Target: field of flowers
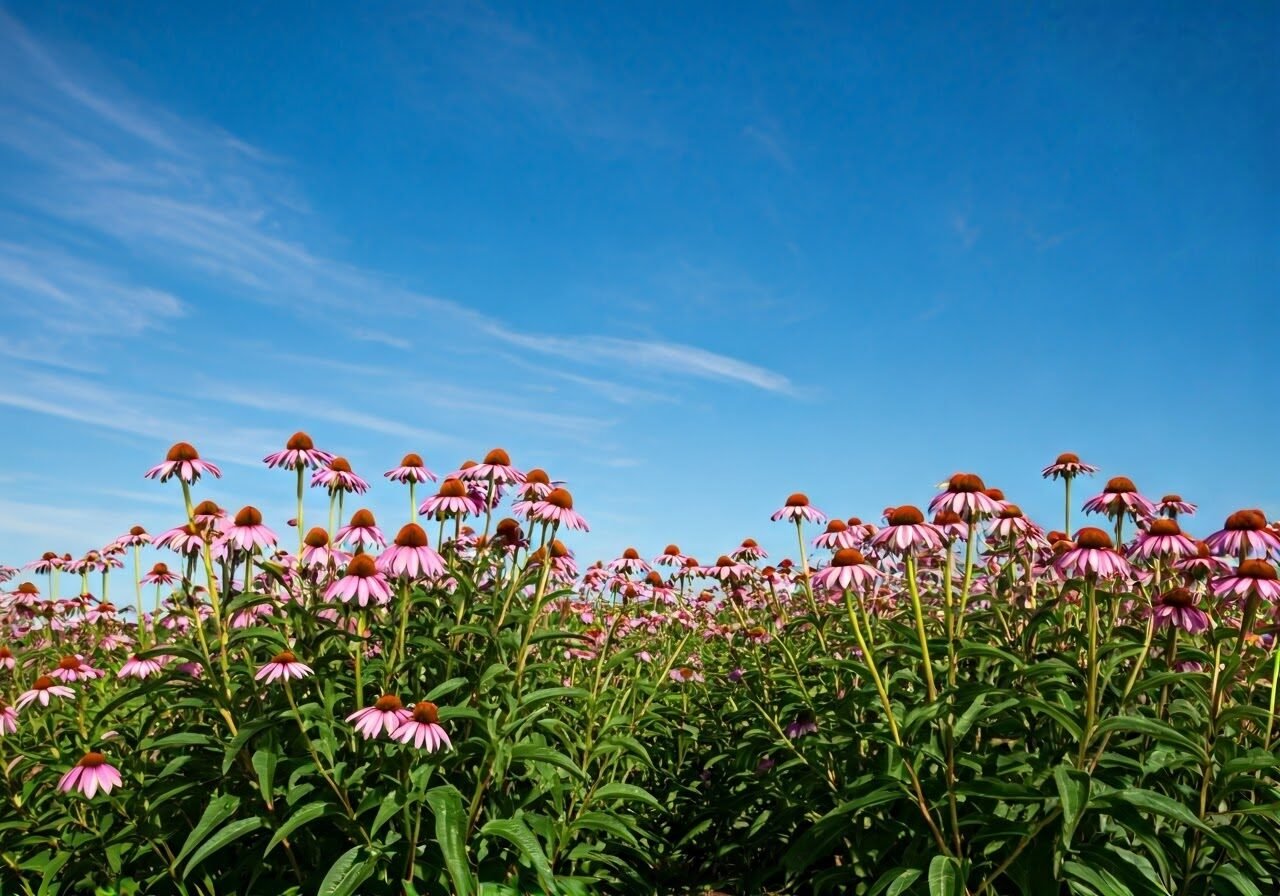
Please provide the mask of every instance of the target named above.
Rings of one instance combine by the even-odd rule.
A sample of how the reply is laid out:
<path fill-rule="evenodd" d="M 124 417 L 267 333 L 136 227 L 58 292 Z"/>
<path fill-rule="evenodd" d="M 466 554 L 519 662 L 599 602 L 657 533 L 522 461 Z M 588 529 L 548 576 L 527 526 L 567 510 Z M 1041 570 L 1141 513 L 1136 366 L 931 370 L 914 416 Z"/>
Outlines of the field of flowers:
<path fill-rule="evenodd" d="M 404 521 L 381 520 L 354 506 L 370 484 L 301 432 L 265 461 L 297 495 L 297 518 L 272 528 L 253 506 L 227 511 L 198 496 L 201 480 L 222 473 L 184 442 L 145 475 L 172 489 L 177 527 L 152 534 L 139 527 L 80 559 L 51 551 L 23 568 L 2 568 L 0 655 L 0 894 L 214 894 L 849 893 L 882 896 L 1200 894 L 1267 896 L 1280 892 L 1280 731 L 1276 718 L 1280 529 L 1257 510 L 1241 510 L 1197 538 L 1182 529 L 1196 507 L 1171 494 L 1155 502 L 1118 476 L 1082 505 L 1094 525 L 1072 528 L 1072 487 L 1098 470 L 1064 453 L 1043 474 L 1064 495 L 1064 517 L 1043 528 L 975 474 L 956 473 L 926 505 L 888 507 L 873 520 L 829 518 L 802 494 L 788 496 L 772 520 L 795 531 L 795 557 L 771 558 L 751 539 L 706 563 L 675 546 L 582 567 L 560 537 L 588 527 L 565 485 L 494 450 L 439 479 L 412 453 L 383 478 L 409 495 Z M 329 499 L 327 519 L 305 517 L 308 485 Z M 146 570 L 138 560 L 146 545 L 172 556 Z M 124 589 L 144 612 L 111 602 Z"/>

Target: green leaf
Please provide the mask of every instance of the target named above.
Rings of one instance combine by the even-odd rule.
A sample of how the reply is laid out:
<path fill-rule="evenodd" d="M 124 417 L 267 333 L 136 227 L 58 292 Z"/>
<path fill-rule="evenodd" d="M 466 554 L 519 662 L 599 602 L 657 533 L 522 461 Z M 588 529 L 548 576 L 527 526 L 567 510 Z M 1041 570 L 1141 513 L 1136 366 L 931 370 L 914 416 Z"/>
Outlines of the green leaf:
<path fill-rule="evenodd" d="M 443 855 L 446 867 L 453 883 L 455 893 L 459 896 L 470 896 L 475 892 L 476 884 L 466 852 L 464 838 L 467 819 L 461 793 L 453 785 L 443 785 L 427 792 L 425 798 L 433 813 L 435 821 L 436 838 Z"/>
<path fill-rule="evenodd" d="M 1179 731 L 1169 723 L 1141 716 L 1117 716 L 1105 720 L 1096 727 L 1096 735 L 1101 736 L 1111 732 L 1133 733 L 1143 735 L 1179 748 L 1186 753 L 1196 757 L 1204 764 L 1207 758 L 1202 744 L 1191 737 Z"/>
<path fill-rule="evenodd" d="M 479 831 L 480 836 L 500 836 L 515 845 L 534 868 L 541 886 L 549 892 L 556 892 L 555 880 L 541 843 L 520 819 L 508 818 L 489 821 Z"/>
<path fill-rule="evenodd" d="M 200 862 L 222 848 L 246 834 L 258 829 L 264 825 L 263 819 L 259 817 L 252 817 L 235 821 L 221 828 L 206 840 L 191 857 L 183 873 L 183 879 L 186 879 Z"/>
<path fill-rule="evenodd" d="M 463 677 L 454 677 L 438 685 L 425 696 L 424 700 L 432 702 L 437 702 L 445 696 L 455 691 L 467 683 L 467 679 Z"/>
<path fill-rule="evenodd" d="M 1089 804 L 1095 808 L 1104 810 L 1117 804 L 1129 805 L 1144 811 L 1171 819 L 1189 827 L 1207 832 L 1208 828 L 1187 806 L 1168 797 L 1150 790 L 1136 789 L 1126 789 L 1113 791 L 1093 798 Z"/>
<path fill-rule="evenodd" d="M 317 896 L 352 896 L 360 885 L 371 876 L 376 866 L 376 860 L 371 858 L 361 861 L 362 847 L 356 846 L 342 854 L 328 870 L 317 891 Z"/>
<path fill-rule="evenodd" d="M 962 896 L 963 889 L 959 865 L 953 857 L 939 855 L 934 857 L 930 863 L 928 874 L 929 896 Z"/>
<path fill-rule="evenodd" d="M 589 779 L 577 762 L 564 754 L 549 747 L 533 744 L 520 744 L 511 749 L 510 761 L 543 762 L 553 765 L 566 771 L 583 782 Z"/>
<path fill-rule="evenodd" d="M 1069 848 L 1074 832 L 1083 816 L 1089 801 L 1090 791 L 1090 777 L 1085 773 L 1060 765 L 1053 771 L 1063 812 L 1062 841 L 1064 849 Z"/>
<path fill-rule="evenodd" d="M 643 802 L 661 811 L 662 807 L 658 800 L 647 791 L 635 785 L 615 782 L 604 785 L 594 792 L 594 798 L 600 800 L 618 800 Z"/>
<path fill-rule="evenodd" d="M 274 750 L 262 749 L 255 751 L 252 757 L 252 765 L 257 773 L 261 794 L 269 804 L 272 798 L 274 775 L 277 764 L 278 757 Z"/>
<path fill-rule="evenodd" d="M 233 815 L 240 803 L 239 797 L 228 795 L 217 796 L 210 801 L 200 819 L 187 838 L 174 860 L 175 867 L 192 851 L 216 828 Z"/>
<path fill-rule="evenodd" d="M 900 896 L 921 876 L 922 872 L 918 869 L 902 869 L 893 880 L 885 892 L 885 896 Z"/>
<path fill-rule="evenodd" d="M 1214 880 L 1227 884 L 1240 896 L 1264 896 L 1253 882 L 1247 878 L 1241 870 L 1231 864 L 1217 868 L 1213 875 Z M 1214 893 L 1225 893 L 1225 889 L 1220 885 L 1213 888 Z"/>
<path fill-rule="evenodd" d="M 263 852 L 264 857 L 295 830 L 309 822 L 322 816 L 328 812 L 330 807 L 325 802 L 312 802 L 293 812 L 275 832 Z"/>

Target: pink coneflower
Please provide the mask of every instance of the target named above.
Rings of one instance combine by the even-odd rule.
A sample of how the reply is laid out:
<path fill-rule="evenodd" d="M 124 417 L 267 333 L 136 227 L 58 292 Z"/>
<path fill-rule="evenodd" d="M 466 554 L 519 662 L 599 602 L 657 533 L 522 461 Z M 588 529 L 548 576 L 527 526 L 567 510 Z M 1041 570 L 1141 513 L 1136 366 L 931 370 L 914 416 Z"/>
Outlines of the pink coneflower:
<path fill-rule="evenodd" d="M 88 609 L 85 614 L 86 621 L 90 623 L 96 623 L 103 620 L 108 621 L 114 620 L 117 615 L 117 609 L 112 603 L 104 601 Z"/>
<path fill-rule="evenodd" d="M 1055 568 L 1065 576 L 1081 576 L 1094 575 L 1104 578 L 1131 576 L 1133 571 L 1127 561 L 1114 550 L 1111 537 L 1099 528 L 1084 527 L 1075 534 L 1075 546 L 1061 553 L 1055 561 Z"/>
<path fill-rule="evenodd" d="M 1262 600 L 1273 603 L 1280 600 L 1280 581 L 1278 581 L 1276 568 L 1266 561 L 1258 559 L 1246 559 L 1240 563 L 1233 573 L 1213 582 L 1212 591 L 1215 597 L 1245 599 L 1255 595 Z"/>
<path fill-rule="evenodd" d="M 67 571 L 77 575 L 83 575 L 91 573 L 101 568 L 102 562 L 102 558 L 98 551 L 88 551 L 85 556 L 66 565 Z"/>
<path fill-rule="evenodd" d="M 883 576 L 882 572 L 867 562 L 860 550 L 853 548 L 842 548 L 835 553 L 830 565 L 813 573 L 812 580 L 815 587 L 824 588 L 832 592 L 841 592 L 852 587 L 863 590 Z"/>
<path fill-rule="evenodd" d="M 73 689 L 64 685 L 56 684 L 54 679 L 47 675 L 42 675 L 34 681 L 31 688 L 19 696 L 16 701 L 16 706 L 19 710 L 31 703 L 38 701 L 43 706 L 49 706 L 51 697 L 68 698 L 74 697 L 75 693 Z"/>
<path fill-rule="evenodd" d="M 1156 518 L 1138 537 L 1132 555 L 1139 559 L 1151 560 L 1160 557 L 1178 559 L 1189 557 L 1197 553 L 1196 544 L 1182 532 L 1177 522 L 1171 518 Z"/>
<path fill-rule="evenodd" d="M 116 543 L 121 546 L 126 547 L 139 547 L 147 545 L 151 542 L 150 536 L 142 526 L 133 526 L 128 533 L 119 537 Z"/>
<path fill-rule="evenodd" d="M 363 548 L 377 547 L 381 548 L 386 545 L 385 537 L 378 526 L 372 512 L 366 509 L 359 509 L 352 516 L 348 524 L 339 528 L 335 534 L 335 541 L 340 542 L 347 542 Z"/>
<path fill-rule="evenodd" d="M 817 733 L 818 729 L 816 717 L 811 709 L 801 710 L 799 715 L 785 727 L 784 732 L 789 739 L 797 739 L 806 735 Z"/>
<path fill-rule="evenodd" d="M 1223 529 L 1207 537 L 1204 542 L 1216 553 L 1233 556 L 1248 556 L 1254 553 L 1264 555 L 1269 551 L 1280 553 L 1280 537 L 1270 530 L 1264 513 L 1257 509 L 1247 509 L 1234 512 L 1227 519 Z"/>
<path fill-rule="evenodd" d="M 234 523 L 226 528 L 220 540 L 224 546 L 233 546 L 241 551 L 250 552 L 272 548 L 277 544 L 277 538 L 274 532 L 262 523 L 262 513 L 252 506 L 245 506 L 235 516 Z"/>
<path fill-rule="evenodd" d="M 336 598 L 348 603 L 354 600 L 362 607 L 366 607 L 371 600 L 383 605 L 391 600 L 390 588 L 386 580 L 378 570 L 375 560 L 368 554 L 359 554 L 351 559 L 343 576 L 332 583 L 325 592 L 325 600 L 332 600 Z"/>
<path fill-rule="evenodd" d="M 226 519 L 226 511 L 211 500 L 203 500 L 192 509 L 192 516 L 195 523 L 215 528 L 218 523 Z"/>
<path fill-rule="evenodd" d="M 0 564 L 0 583 L 4 583 L 9 581 L 17 575 L 20 570 L 16 567 Z"/>
<path fill-rule="evenodd" d="M 413 705 L 409 718 L 404 721 L 392 732 L 391 737 L 399 742 L 407 744 L 411 742 L 418 748 L 424 748 L 429 752 L 450 748 L 451 742 L 445 730 L 439 723 L 438 707 L 429 701 L 421 701 Z"/>
<path fill-rule="evenodd" d="M 261 667 L 255 674 L 255 680 L 264 680 L 269 683 L 279 679 L 286 682 L 291 678 L 299 679 L 312 675 L 313 671 L 310 667 L 298 661 L 295 655 L 291 652 L 286 650 L 277 654 L 266 664 Z"/>
<path fill-rule="evenodd" d="M 304 538 L 304 546 L 300 560 L 302 566 L 311 569 L 322 569 L 332 565 L 339 565 L 347 561 L 350 555 L 331 546 L 328 534 L 323 528 L 313 527 Z"/>
<path fill-rule="evenodd" d="M 1218 576 L 1226 576 L 1231 570 L 1230 564 L 1215 555 L 1204 541 L 1196 541 L 1194 555 L 1175 562 L 1175 568 L 1189 578 L 1198 580 Z"/>
<path fill-rule="evenodd" d="M 1080 461 L 1079 457 L 1074 453 L 1067 452 L 1059 455 L 1054 463 L 1044 468 L 1041 475 L 1045 478 L 1056 478 L 1070 479 L 1082 474 L 1092 475 L 1098 472 L 1098 467 Z"/>
<path fill-rule="evenodd" d="M 620 575 L 628 576 L 648 572 L 651 568 L 640 556 L 637 550 L 633 547 L 628 547 L 623 552 L 621 556 L 610 561 L 606 567 L 610 571 Z"/>
<path fill-rule="evenodd" d="M 9 647 L 0 644 L 0 669 L 4 669 L 12 671 L 15 667 L 16 663 L 15 658 Z"/>
<path fill-rule="evenodd" d="M 968 537 L 968 522 L 959 514 L 946 508 L 935 513 L 932 522 L 944 541 L 965 541 Z"/>
<path fill-rule="evenodd" d="M 114 787 L 121 785 L 122 779 L 117 769 L 107 763 L 104 754 L 96 752 L 87 752 L 77 764 L 60 779 L 58 786 L 61 791 L 68 792 L 78 788 L 87 798 L 93 798 L 99 789 L 105 794 L 109 794 Z"/>
<path fill-rule="evenodd" d="M 188 523 L 166 531 L 157 536 L 154 541 L 154 546 L 158 548 L 166 548 L 182 555 L 192 555 L 200 552 L 204 544 L 204 534 L 202 529 Z"/>
<path fill-rule="evenodd" d="M 317 470 L 313 475 L 311 481 L 311 487 L 324 486 L 331 495 L 341 492 L 362 494 L 368 491 L 370 487 L 367 481 L 353 472 L 349 463 L 344 457 L 334 457 L 327 465 Z"/>
<path fill-rule="evenodd" d="M 270 469 L 278 467 L 293 470 L 297 470 L 308 467 L 317 468 L 327 465 L 334 460 L 334 454 L 315 448 L 312 438 L 304 432 L 299 431 L 289 438 L 284 450 L 265 456 L 264 461 Z"/>
<path fill-rule="evenodd" d="M 161 483 L 175 475 L 182 481 L 190 484 L 195 482 L 205 473 L 217 478 L 221 477 L 221 470 L 213 464 L 200 459 L 197 451 L 190 443 L 180 442 L 173 445 L 168 451 L 165 461 L 147 471 L 144 478 L 158 478 Z"/>
<path fill-rule="evenodd" d="M 384 473 L 385 478 L 404 484 L 414 483 L 419 484 L 429 481 L 434 482 L 438 480 L 438 476 L 426 467 L 421 457 L 415 453 L 408 453 L 403 458 L 399 466 Z"/>
<path fill-rule="evenodd" d="M 1001 506 L 999 502 L 986 494 L 984 481 L 974 473 L 956 473 L 948 480 L 945 490 L 931 501 L 929 505 L 930 514 L 945 510 L 953 512 L 966 521 L 994 515 L 999 512 Z"/>
<path fill-rule="evenodd" d="M 140 580 L 143 584 L 166 585 L 171 585 L 179 581 L 179 576 L 170 571 L 167 565 L 162 562 L 155 563 L 150 571 L 142 576 Z"/>
<path fill-rule="evenodd" d="M 36 585 L 30 582 L 21 582 L 13 593 L 13 597 L 16 604 L 20 606 L 28 606 L 33 605 L 40 600 L 40 593 Z"/>
<path fill-rule="evenodd" d="M 439 554 L 429 546 L 428 538 L 424 530 L 416 524 L 410 523 L 402 527 L 396 537 L 393 546 L 381 554 L 377 561 L 377 567 L 386 576 L 412 579 L 445 575 L 445 568 L 443 560 Z"/>
<path fill-rule="evenodd" d="M 771 521 L 780 521 L 784 520 L 798 523 L 806 521 L 811 523 L 820 524 L 825 523 L 827 518 L 823 512 L 810 504 L 808 497 L 803 493 L 796 493 L 790 494 L 783 507 L 774 512 L 771 516 Z"/>
<path fill-rule="evenodd" d="M 1114 519 L 1126 514 L 1135 519 L 1148 518 L 1155 515 L 1155 507 L 1150 500 L 1141 495 L 1132 481 L 1126 477 L 1114 477 L 1108 481 L 1103 492 L 1085 501 L 1084 510 L 1089 513 L 1102 514 Z"/>
<path fill-rule="evenodd" d="M 555 524 L 579 531 L 589 531 L 586 520 L 573 510 L 573 499 L 571 493 L 562 486 L 552 490 L 546 498 L 534 504 L 529 515 L 529 520 Z"/>
<path fill-rule="evenodd" d="M 521 486 L 521 492 L 524 500 L 532 502 L 543 499 L 557 486 L 564 483 L 558 482 L 553 483 L 548 474 L 542 468 L 534 468 L 526 473 L 524 481 Z"/>
<path fill-rule="evenodd" d="M 736 561 L 728 555 L 721 555 L 713 565 L 703 567 L 698 571 L 701 575 L 725 582 L 740 579 L 750 575 L 753 571 L 752 567 Z"/>
<path fill-rule="evenodd" d="M 1002 541 L 1010 541 L 1021 542 L 1032 540 L 1040 543 L 1043 538 L 1043 532 L 1037 525 L 1026 518 L 1018 505 L 1006 503 L 990 526 L 989 533 L 992 538 Z"/>
<path fill-rule="evenodd" d="M 157 659 L 141 657 L 135 654 L 128 659 L 117 673 L 119 679 L 133 678 L 144 679 L 162 672 L 162 664 Z"/>
<path fill-rule="evenodd" d="M 356 711 L 346 718 L 366 740 L 374 739 L 382 733 L 391 735 L 403 724 L 413 718 L 413 714 L 404 707 L 399 697 L 391 694 L 384 694 L 378 698 L 374 705 Z"/>
<path fill-rule="evenodd" d="M 930 552 L 942 549 L 942 537 L 938 529 L 925 521 L 923 513 L 916 507 L 911 505 L 903 505 L 892 509 L 886 514 L 887 525 L 876 533 L 872 540 L 873 547 L 900 554 Z"/>
<path fill-rule="evenodd" d="M 508 517 L 500 520 L 495 527 L 494 542 L 500 549 L 511 551 L 528 546 L 528 541 L 520 524 L 516 519 Z"/>
<path fill-rule="evenodd" d="M 679 567 L 684 566 L 689 558 L 682 554 L 679 547 L 674 544 L 667 545 L 662 554 L 652 560 L 652 565 L 672 566 Z"/>
<path fill-rule="evenodd" d="M 1196 607 L 1196 594 L 1186 587 L 1176 587 L 1157 596 L 1153 604 L 1152 611 L 1155 627 L 1160 628 L 1171 626 L 1195 634 L 1205 631 L 1210 626 L 1210 620 L 1206 613 Z"/>
<path fill-rule="evenodd" d="M 681 666 L 670 669 L 669 676 L 673 681 L 683 684 L 694 682 L 700 683 L 704 682 L 704 677 L 702 673 L 693 667 L 687 666 Z"/>
<path fill-rule="evenodd" d="M 456 516 L 479 515 L 484 512 L 483 500 L 478 500 L 471 495 L 465 483 L 455 478 L 447 478 L 441 483 L 437 494 L 425 500 L 419 508 L 419 514 L 425 516 L 439 516 L 443 517 Z"/>
<path fill-rule="evenodd" d="M 577 576 L 577 566 L 572 553 L 559 539 L 553 539 L 550 543 L 551 569 L 554 574 L 561 578 L 571 579 Z M 527 562 L 530 567 L 540 565 L 545 562 L 547 554 L 547 545 L 530 554 Z"/>
<path fill-rule="evenodd" d="M 464 481 L 487 483 L 491 481 L 498 485 L 517 485 L 525 481 L 525 474 L 512 466 L 507 452 L 500 448 L 495 448 L 486 455 L 482 463 L 459 470 L 458 477 Z"/>
<path fill-rule="evenodd" d="M 829 520 L 826 530 L 814 539 L 812 544 L 816 547 L 836 551 L 841 549 L 857 547 L 861 540 L 858 534 L 843 520 L 837 518 Z"/>
<path fill-rule="evenodd" d="M 17 730 L 17 710 L 0 700 L 0 737 L 9 734 L 14 734 Z"/>
<path fill-rule="evenodd" d="M 753 538 L 746 538 L 736 550 L 730 555 L 736 560 L 746 563 L 753 563 L 768 557 L 767 553 Z"/>
<path fill-rule="evenodd" d="M 672 603 L 675 599 L 675 591 L 663 578 L 660 572 L 652 570 L 645 577 L 645 583 L 648 587 L 650 598 L 655 601 L 663 603 Z"/>
<path fill-rule="evenodd" d="M 47 575 L 63 568 L 64 562 L 60 556 L 53 552 L 45 552 L 40 559 L 28 564 L 25 568 L 33 571 L 39 574 Z"/>
<path fill-rule="evenodd" d="M 1155 504 L 1157 512 L 1170 518 L 1175 518 L 1179 515 L 1194 515 L 1197 509 L 1197 505 L 1184 501 L 1178 494 L 1169 494 L 1164 496 Z"/>
<path fill-rule="evenodd" d="M 74 682 L 84 680 L 94 680 L 104 676 L 103 672 L 85 663 L 79 656 L 68 655 L 61 658 L 57 667 L 49 675 L 63 682 Z"/>

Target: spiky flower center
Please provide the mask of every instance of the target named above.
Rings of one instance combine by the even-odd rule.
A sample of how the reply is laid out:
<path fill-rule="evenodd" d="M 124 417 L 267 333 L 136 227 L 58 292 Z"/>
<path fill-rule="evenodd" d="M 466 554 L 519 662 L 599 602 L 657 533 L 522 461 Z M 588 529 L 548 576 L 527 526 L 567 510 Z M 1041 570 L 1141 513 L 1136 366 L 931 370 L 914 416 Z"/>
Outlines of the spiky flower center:
<path fill-rule="evenodd" d="M 351 473 L 352 469 L 349 462 L 344 458 L 339 456 L 334 458 L 329 465 L 329 469 L 334 472 L 347 473 Z"/>
<path fill-rule="evenodd" d="M 166 563 L 160 562 L 156 562 L 153 567 L 151 573 L 158 576 L 168 574 L 169 570 Z"/>
<path fill-rule="evenodd" d="M 526 473 L 526 483 L 533 484 L 550 485 L 550 481 L 549 476 L 546 471 L 540 468 L 534 468 Z"/>
<path fill-rule="evenodd" d="M 373 513 L 366 509 L 359 509 L 351 517 L 350 526 L 357 528 L 371 528 L 377 525 Z"/>
<path fill-rule="evenodd" d="M 1181 503 L 1182 499 L 1180 495 L 1176 494 L 1166 494 L 1161 499 L 1161 503 Z"/>
<path fill-rule="evenodd" d="M 303 451 L 310 451 L 314 449 L 314 443 L 310 436 L 304 432 L 298 431 L 289 438 L 286 444 L 286 450 Z"/>
<path fill-rule="evenodd" d="M 286 665 L 296 663 L 297 659 L 294 653 L 286 650 L 278 653 L 273 657 L 271 662 L 274 664 Z"/>
<path fill-rule="evenodd" d="M 1273 581 L 1277 579 L 1277 570 L 1269 563 L 1260 559 L 1248 559 L 1240 563 L 1236 573 L 1238 577 L 1259 580 L 1268 580 Z"/>
<path fill-rule="evenodd" d="M 417 548 L 426 547 L 428 543 L 428 538 L 422 527 L 414 523 L 409 523 L 402 527 L 395 538 L 395 544 L 402 547 Z"/>
<path fill-rule="evenodd" d="M 320 527 L 314 527 L 308 531 L 303 542 L 308 546 L 314 548 L 320 548 L 329 545 L 329 537 L 327 531 Z"/>
<path fill-rule="evenodd" d="M 141 526 L 133 526 L 130 530 L 130 535 L 135 536 L 140 536 L 146 534 L 146 530 Z"/>
<path fill-rule="evenodd" d="M 1264 513 L 1258 509 L 1246 509 L 1234 512 L 1227 518 L 1224 528 L 1230 531 L 1259 531 L 1267 528 L 1267 522 Z"/>
<path fill-rule="evenodd" d="M 32 582 L 23 582 L 18 586 L 17 591 L 18 593 L 30 595 L 36 595 L 39 593 L 37 588 Z"/>
<path fill-rule="evenodd" d="M 440 497 L 455 498 L 465 497 L 467 494 L 467 489 L 464 483 L 456 479 L 447 479 L 442 482 L 438 493 Z"/>
<path fill-rule="evenodd" d="M 95 768 L 103 765 L 107 762 L 104 754 L 97 752 L 87 752 L 78 762 L 79 766 L 87 768 Z"/>
<path fill-rule="evenodd" d="M 573 499 L 571 494 L 566 488 L 555 488 L 548 494 L 544 500 L 551 505 L 563 510 L 569 510 L 573 508 Z"/>
<path fill-rule="evenodd" d="M 650 571 L 645 578 L 646 583 L 655 588 L 664 586 L 664 581 L 660 573 L 654 571 Z"/>
<path fill-rule="evenodd" d="M 785 506 L 790 507 L 804 507 L 809 506 L 810 502 L 806 494 L 797 492 L 792 494 L 786 499 Z"/>
<path fill-rule="evenodd" d="M 1104 493 L 1109 494 L 1116 494 L 1133 493 L 1137 491 L 1136 487 L 1130 478 L 1124 477 L 1112 477 L 1106 484 L 1104 488 Z"/>
<path fill-rule="evenodd" d="M 981 492 L 986 488 L 983 480 L 975 474 L 969 473 L 957 473 L 950 477 L 948 484 L 948 492 L 971 493 Z"/>
<path fill-rule="evenodd" d="M 1195 603 L 1195 595 L 1190 589 L 1183 587 L 1177 587 L 1160 595 L 1158 599 L 1161 604 L 1165 605 L 1185 608 L 1192 607 Z"/>
<path fill-rule="evenodd" d="M 166 461 L 173 462 L 187 462 L 199 459 L 199 455 L 194 446 L 186 442 L 177 442 L 169 450 L 166 456 Z"/>
<path fill-rule="evenodd" d="M 234 522 L 237 527 L 248 527 L 261 525 L 263 520 L 262 514 L 255 508 L 251 506 L 245 506 L 236 515 Z"/>
<path fill-rule="evenodd" d="M 498 466 L 511 466 L 511 461 L 508 452 L 500 448 L 495 448 L 486 454 L 483 462 L 485 465 Z"/>
<path fill-rule="evenodd" d="M 940 526 L 948 525 L 963 524 L 964 520 L 956 512 L 949 510 L 941 510 L 934 516 L 933 523 Z"/>
<path fill-rule="evenodd" d="M 1161 518 L 1153 521 L 1150 525 L 1148 531 L 1151 536 L 1175 536 L 1181 534 L 1181 529 L 1177 522 L 1171 519 Z"/>
<path fill-rule="evenodd" d="M 720 555 L 717 560 L 716 565 L 718 567 L 732 567 L 737 564 L 727 555 Z"/>
<path fill-rule="evenodd" d="M 34 681 L 32 686 L 34 690 L 47 690 L 55 684 L 51 676 L 41 675 Z"/>
<path fill-rule="evenodd" d="M 1080 461 L 1077 454 L 1070 452 L 1064 452 L 1058 456 L 1055 463 L 1059 465 L 1074 464 L 1078 464 Z"/>
<path fill-rule="evenodd" d="M 1023 513 L 1018 505 L 1008 504 L 1000 511 L 1000 517 L 1004 519 L 1014 519 L 1023 517 Z"/>
<path fill-rule="evenodd" d="M 910 505 L 903 505 L 892 510 L 888 517 L 888 523 L 893 526 L 914 525 L 918 525 L 924 523 L 924 515 L 917 507 Z"/>
<path fill-rule="evenodd" d="M 826 530 L 827 533 L 839 533 L 847 530 L 848 526 L 843 520 L 837 518 L 829 521 Z"/>
<path fill-rule="evenodd" d="M 81 666 L 80 660 L 74 656 L 63 656 L 58 663 L 58 668 L 62 670 L 66 670 L 70 671 L 79 670 Z"/>
<path fill-rule="evenodd" d="M 193 516 L 200 517 L 215 517 L 221 515 L 221 508 L 214 502 L 210 500 L 203 500 L 193 510 Z"/>
<path fill-rule="evenodd" d="M 554 559 L 561 559 L 566 557 L 570 554 L 567 548 L 560 539 L 553 539 L 551 543 L 551 557 Z"/>
<path fill-rule="evenodd" d="M 839 567 L 847 567 L 865 564 L 865 557 L 859 550 L 851 548 L 845 548 L 835 552 L 832 561 L 832 566 Z"/>
<path fill-rule="evenodd" d="M 391 694 L 384 694 L 378 698 L 374 705 L 375 709 L 381 712 L 397 712 L 403 709 L 403 705 L 401 700 L 398 696 Z"/>
<path fill-rule="evenodd" d="M 359 554 L 352 558 L 347 567 L 346 574 L 349 576 L 354 576 L 362 578 L 368 578 L 377 575 L 376 563 L 370 555 L 366 554 Z"/>
<path fill-rule="evenodd" d="M 401 465 L 403 467 L 409 467 L 420 468 L 424 466 L 424 463 L 420 455 L 413 453 L 408 453 L 402 458 Z"/>
<path fill-rule="evenodd" d="M 674 544 L 670 544 L 665 547 L 663 554 L 666 556 L 673 556 L 671 557 L 679 556 L 680 550 L 678 546 Z"/>
<path fill-rule="evenodd" d="M 1076 533 L 1075 542 L 1080 548 L 1091 549 L 1112 549 L 1112 538 L 1104 531 L 1095 527 L 1084 527 Z"/>
<path fill-rule="evenodd" d="M 421 724 L 437 724 L 439 720 L 438 707 L 434 703 L 427 701 L 420 701 L 414 705 L 412 712 L 413 720 Z"/>

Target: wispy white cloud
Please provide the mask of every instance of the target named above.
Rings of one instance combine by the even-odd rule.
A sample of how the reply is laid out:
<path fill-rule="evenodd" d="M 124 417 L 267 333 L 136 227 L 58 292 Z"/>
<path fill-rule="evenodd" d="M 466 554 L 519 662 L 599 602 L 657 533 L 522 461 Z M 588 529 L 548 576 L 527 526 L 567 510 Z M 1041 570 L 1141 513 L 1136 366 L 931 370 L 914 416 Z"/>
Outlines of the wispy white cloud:
<path fill-rule="evenodd" d="M 407 339 L 389 334 L 365 329 L 356 329 L 350 332 L 350 336 L 356 340 L 378 344 L 402 350 L 409 350 L 413 344 Z"/>

